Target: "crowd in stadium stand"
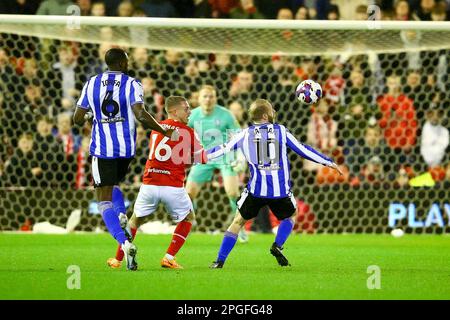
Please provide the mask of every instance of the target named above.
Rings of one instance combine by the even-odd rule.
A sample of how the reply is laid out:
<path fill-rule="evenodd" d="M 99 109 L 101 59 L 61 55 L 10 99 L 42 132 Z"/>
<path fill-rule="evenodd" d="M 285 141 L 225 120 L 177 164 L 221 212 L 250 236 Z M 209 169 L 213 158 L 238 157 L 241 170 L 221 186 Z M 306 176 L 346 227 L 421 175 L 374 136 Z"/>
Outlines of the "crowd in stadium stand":
<path fill-rule="evenodd" d="M 0 13 L 15 14 L 66 15 L 68 6 L 75 4 L 79 7 L 81 16 L 110 16 L 129 17 L 136 16 L 159 17 L 204 18 L 266 19 L 296 19 L 305 20 L 309 19 L 330 20 L 337 20 L 341 18 L 341 11 L 348 10 L 344 0 L 207 0 L 106 0 L 102 1 L 90 0 L 2 0 L 0 4 Z M 350 8 L 355 11 L 349 14 L 349 18 L 360 20 L 367 20 L 372 11 L 368 9 L 368 5 L 377 5 L 380 10 L 382 20 L 411 20 L 436 21 L 449 20 L 450 12 L 448 1 L 442 0 L 361 0 L 350 2 L 360 4 Z"/>
<path fill-rule="evenodd" d="M 429 170 L 435 181 L 450 181 L 448 113 L 450 97 L 450 50 L 379 54 L 373 63 L 366 54 L 349 57 L 298 57 L 275 55 L 268 57 L 221 54 L 193 54 L 171 50 L 153 51 L 143 48 L 129 48 L 130 62 L 130 75 L 140 79 L 144 88 L 146 104 L 158 121 L 164 119 L 164 98 L 172 94 L 188 96 L 192 108 L 198 107 L 198 91 L 202 84 L 212 84 L 217 88 L 219 103 L 229 108 L 244 127 L 247 123 L 246 108 L 254 98 L 269 98 L 278 109 L 279 117 L 304 142 L 333 157 L 341 166 L 344 176 L 338 176 L 330 169 L 305 161 L 299 179 L 316 184 L 346 184 L 354 186 L 388 183 L 407 187 L 409 179 Z M 82 188 L 92 185 L 89 162 L 90 128 L 88 124 L 82 129 L 73 127 L 71 116 L 82 86 L 89 77 L 106 69 L 104 54 L 112 46 L 53 41 L 35 41 L 28 37 L 7 35 L 0 38 L 0 186 L 56 186 Z M 329 1 L 251 1 L 103 1 L 77 0 L 83 15 L 155 16 L 162 17 L 197 17 L 307 19 L 340 19 L 339 7 Z M 444 20 L 448 15 L 447 1 L 400 1 L 379 1 L 383 18 L 403 20 Z M 70 0 L 2 0 L 0 12 L 31 14 L 64 14 Z M 293 112 L 295 86 L 303 79 L 314 79 L 323 85 L 324 98 L 315 106 L 298 115 Z M 138 127 L 136 160 L 126 182 L 138 186 L 149 149 L 145 129 Z M 354 18 L 367 19 L 367 6 L 358 6 Z"/>

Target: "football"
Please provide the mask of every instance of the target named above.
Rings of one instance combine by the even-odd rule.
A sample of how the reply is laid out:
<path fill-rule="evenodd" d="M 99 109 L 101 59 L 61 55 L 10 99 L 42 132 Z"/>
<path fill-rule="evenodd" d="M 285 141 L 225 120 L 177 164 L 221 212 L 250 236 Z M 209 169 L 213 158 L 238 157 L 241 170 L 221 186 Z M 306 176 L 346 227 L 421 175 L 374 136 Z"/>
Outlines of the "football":
<path fill-rule="evenodd" d="M 312 80 L 304 80 L 297 86 L 295 94 L 297 99 L 301 102 L 308 105 L 316 103 L 322 96 L 322 89 L 320 85 L 316 82 Z"/>

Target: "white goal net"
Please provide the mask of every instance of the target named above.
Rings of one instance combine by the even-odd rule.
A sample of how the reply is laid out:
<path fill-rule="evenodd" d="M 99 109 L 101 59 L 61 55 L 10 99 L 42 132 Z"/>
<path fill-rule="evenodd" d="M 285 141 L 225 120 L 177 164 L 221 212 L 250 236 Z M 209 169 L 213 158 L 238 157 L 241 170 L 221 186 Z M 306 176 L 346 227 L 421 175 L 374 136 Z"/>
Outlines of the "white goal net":
<path fill-rule="evenodd" d="M 278 110 L 278 120 L 303 142 L 333 157 L 342 167 L 345 176 L 339 177 L 291 153 L 293 191 L 299 203 L 297 231 L 327 233 L 357 232 L 384 233 L 398 226 L 415 233 L 444 233 L 450 230 L 448 129 L 450 113 L 450 22 L 340 21 L 296 21 L 73 17 L 0 15 L 0 230 L 17 230 L 42 220 L 63 226 L 72 210 L 83 209 L 79 229 L 89 231 L 102 226 L 101 217 L 96 213 L 88 155 L 89 128 L 75 128 L 70 121 L 83 82 L 91 76 L 105 70 L 104 53 L 113 46 L 125 47 L 130 57 L 130 74 L 140 79 L 144 87 L 147 108 L 159 120 L 164 119 L 163 98 L 173 94 L 187 96 L 193 108 L 197 106 L 198 91 L 203 84 L 211 84 L 217 89 L 218 103 L 233 110 L 243 126 L 247 123 L 246 109 L 254 98 L 268 98 Z M 216 174 L 202 191 L 197 202 L 197 231 L 224 230 L 231 214 L 221 177 Z M 148 151 L 148 133 L 139 127 L 136 159 L 123 186 L 131 214 Z M 324 97 L 318 105 L 311 107 L 300 105 L 294 98 L 295 86 L 304 79 L 314 79 L 322 85 Z M 270 230 L 269 220 L 262 219 L 254 228 Z M 168 217 L 161 208 L 152 219 L 168 221 Z M 247 177 L 245 173 L 240 175 L 243 188 Z"/>

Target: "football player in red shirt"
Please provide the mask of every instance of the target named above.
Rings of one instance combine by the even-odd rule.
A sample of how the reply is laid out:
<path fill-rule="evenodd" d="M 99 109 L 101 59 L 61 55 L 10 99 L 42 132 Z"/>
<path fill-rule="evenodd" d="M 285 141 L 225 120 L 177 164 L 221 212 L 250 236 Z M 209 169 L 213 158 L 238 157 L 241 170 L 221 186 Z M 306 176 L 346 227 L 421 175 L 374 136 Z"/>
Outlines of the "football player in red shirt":
<path fill-rule="evenodd" d="M 143 222 L 145 217 L 154 213 L 157 209 L 160 202 L 164 204 L 173 221 L 178 223 L 176 227 L 170 244 L 164 257 L 161 261 L 161 267 L 176 269 L 183 269 L 175 260 L 175 256 L 184 243 L 190 231 L 195 218 L 192 203 L 184 187 L 184 182 L 186 177 L 185 168 L 194 163 L 206 163 L 206 157 L 205 152 L 194 130 L 187 125 L 191 111 L 188 101 L 180 96 L 170 96 L 165 103 L 165 108 L 169 119 L 159 122 L 163 128 L 176 130 L 179 134 L 179 139 L 175 141 L 155 131 L 151 132 L 149 146 L 150 152 L 146 164 L 141 187 L 134 206 L 134 212 L 128 223 L 133 239 L 138 228 Z M 119 268 L 123 259 L 123 252 L 119 246 L 115 258 L 108 259 L 107 264 L 113 268 Z"/>

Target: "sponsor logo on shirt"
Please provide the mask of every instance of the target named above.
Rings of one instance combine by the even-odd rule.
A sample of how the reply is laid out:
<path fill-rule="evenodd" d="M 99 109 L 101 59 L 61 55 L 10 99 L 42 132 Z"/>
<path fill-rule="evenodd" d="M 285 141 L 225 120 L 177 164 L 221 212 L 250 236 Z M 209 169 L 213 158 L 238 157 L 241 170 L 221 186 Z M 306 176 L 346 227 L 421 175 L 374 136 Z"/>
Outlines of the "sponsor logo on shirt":
<path fill-rule="evenodd" d="M 157 173 L 162 174 L 171 175 L 171 172 L 167 170 L 156 169 L 154 168 L 150 168 L 146 171 L 149 173 Z"/>

